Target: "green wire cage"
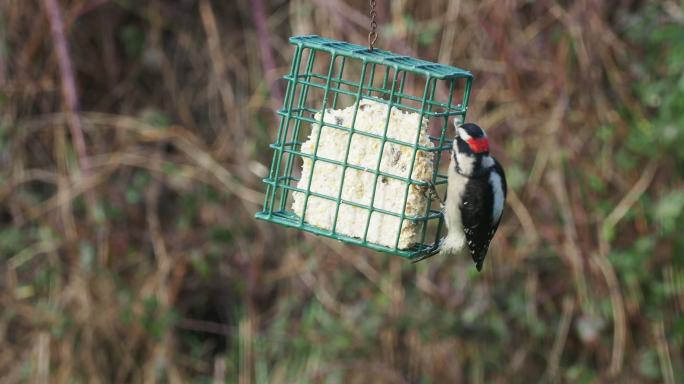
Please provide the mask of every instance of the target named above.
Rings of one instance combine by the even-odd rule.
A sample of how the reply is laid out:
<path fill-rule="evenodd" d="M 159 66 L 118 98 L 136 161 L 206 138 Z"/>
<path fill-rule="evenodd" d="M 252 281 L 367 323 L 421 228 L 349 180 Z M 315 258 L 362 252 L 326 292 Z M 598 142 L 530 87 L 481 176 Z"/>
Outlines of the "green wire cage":
<path fill-rule="evenodd" d="M 291 37 L 290 41 L 295 47 L 290 73 L 284 77 L 287 87 L 275 143 L 270 146 L 274 151 L 269 176 L 264 181 L 267 186 L 263 210 L 255 214 L 255 218 L 411 259 L 415 259 L 436 251 L 443 228 L 443 214 L 438 200 L 431 191 L 448 182 L 445 167 L 453 138 L 453 129 L 449 129 L 452 119 L 465 120 L 472 79 L 471 73 L 458 68 L 344 42 L 312 35 Z M 381 116 L 373 131 L 361 128 L 366 106 L 380 106 Z M 402 154 L 407 158 L 401 174 L 393 173 L 380 164 L 389 164 L 388 156 L 398 158 Z M 349 197 L 353 188 L 365 188 L 366 200 L 362 201 Z M 312 207 L 316 207 L 318 217 L 324 217 L 329 225 L 325 226 L 310 221 Z M 418 198 L 420 211 L 406 209 L 409 196 Z M 421 168 L 424 176 L 417 178 L 415 166 L 420 159 L 430 162 L 429 166 Z M 367 140 L 363 155 L 354 152 L 361 140 Z M 345 106 L 347 118 L 330 117 Z M 410 241 L 399 237 L 407 227 L 412 231 Z M 410 121 L 412 125 L 394 126 L 396 119 Z M 334 145 L 340 150 L 321 150 L 325 145 Z M 364 164 L 352 161 L 350 153 L 363 160 Z M 394 199 L 392 210 L 382 199 Z M 397 133 L 399 129 L 411 131 L 408 136 Z M 382 236 L 390 237 L 391 241 L 375 241 Z M 333 180 L 326 186 L 323 177 Z M 312 188 L 312 179 L 319 189 Z"/>

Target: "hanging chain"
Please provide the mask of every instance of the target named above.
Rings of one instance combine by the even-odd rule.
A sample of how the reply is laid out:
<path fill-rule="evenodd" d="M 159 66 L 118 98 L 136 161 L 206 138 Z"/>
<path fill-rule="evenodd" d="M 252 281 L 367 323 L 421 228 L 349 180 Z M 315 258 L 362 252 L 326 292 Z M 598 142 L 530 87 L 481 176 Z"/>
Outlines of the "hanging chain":
<path fill-rule="evenodd" d="M 372 51 L 374 49 L 374 45 L 376 41 L 378 36 L 377 29 L 377 24 L 376 20 L 377 14 L 375 7 L 376 7 L 376 0 L 370 0 L 370 17 L 371 21 L 370 26 L 370 31 L 368 37 L 368 41 L 369 51 Z"/>

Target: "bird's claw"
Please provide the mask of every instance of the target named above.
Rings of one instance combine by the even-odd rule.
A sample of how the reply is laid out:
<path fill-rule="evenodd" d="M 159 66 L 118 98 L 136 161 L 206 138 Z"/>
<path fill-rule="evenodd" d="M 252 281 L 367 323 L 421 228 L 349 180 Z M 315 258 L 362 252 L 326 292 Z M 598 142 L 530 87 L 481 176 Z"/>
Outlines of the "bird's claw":
<path fill-rule="evenodd" d="M 418 258 L 419 259 L 412 260 L 413 265 L 414 264 L 429 258 L 439 253 L 440 252 L 440 248 L 438 247 L 428 253 Z"/>
<path fill-rule="evenodd" d="M 430 181 L 428 181 L 428 183 L 430 190 L 430 198 L 435 197 L 436 197 L 439 202 L 442 209 L 444 208 L 444 202 L 442 198 L 439 195 L 436 189 L 436 187 L 434 183 Z"/>

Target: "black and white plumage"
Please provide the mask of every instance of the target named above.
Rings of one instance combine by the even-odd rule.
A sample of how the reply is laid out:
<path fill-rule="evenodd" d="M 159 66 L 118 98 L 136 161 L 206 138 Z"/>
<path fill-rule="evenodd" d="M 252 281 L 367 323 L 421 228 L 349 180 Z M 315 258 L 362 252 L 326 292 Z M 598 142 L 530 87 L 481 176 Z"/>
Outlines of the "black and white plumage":
<path fill-rule="evenodd" d="M 496 159 L 489 154 L 489 142 L 485 133 L 477 124 L 468 123 L 456 127 L 457 135 L 454 141 L 451 162 L 448 173 L 447 198 L 444 205 L 445 222 L 449 232 L 442 240 L 439 253 L 454 254 L 458 252 L 466 245 L 476 265 L 477 271 L 481 270 L 490 243 L 500 223 L 507 192 L 507 186 L 504 171 Z"/>

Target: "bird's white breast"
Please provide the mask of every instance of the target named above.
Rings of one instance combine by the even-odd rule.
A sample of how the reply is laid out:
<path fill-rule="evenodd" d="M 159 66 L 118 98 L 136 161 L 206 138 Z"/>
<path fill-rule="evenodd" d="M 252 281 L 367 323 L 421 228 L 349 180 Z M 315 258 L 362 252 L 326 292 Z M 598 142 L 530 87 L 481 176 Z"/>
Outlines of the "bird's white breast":
<path fill-rule="evenodd" d="M 458 166 L 463 174 L 469 175 L 473 172 L 475 165 L 475 158 L 458 152 L 456 154 L 456 159 L 458 163 Z M 453 157 L 452 160 L 452 168 L 454 168 L 453 165 Z M 450 179 L 452 177 L 449 175 Z M 468 179 L 464 178 L 466 181 Z M 454 169 L 454 173 L 456 173 L 455 171 Z"/>
<path fill-rule="evenodd" d="M 456 222 L 460 224 L 461 220 L 459 205 L 464 191 L 469 180 L 469 179 L 456 171 L 456 166 L 453 160 L 453 158 L 448 171 L 447 206 L 446 209 L 448 225 Z M 474 159 L 458 154 L 460 167 L 466 166 L 472 170 Z"/>
<path fill-rule="evenodd" d="M 460 203 L 469 178 L 457 173 L 455 169 L 454 159 L 452 158 L 448 173 L 448 181 L 447 196 L 444 209 L 445 221 L 448 231 L 447 235 L 443 240 L 441 246 L 443 252 L 453 254 L 459 251 L 464 244 L 465 240 L 460 209 Z"/>

